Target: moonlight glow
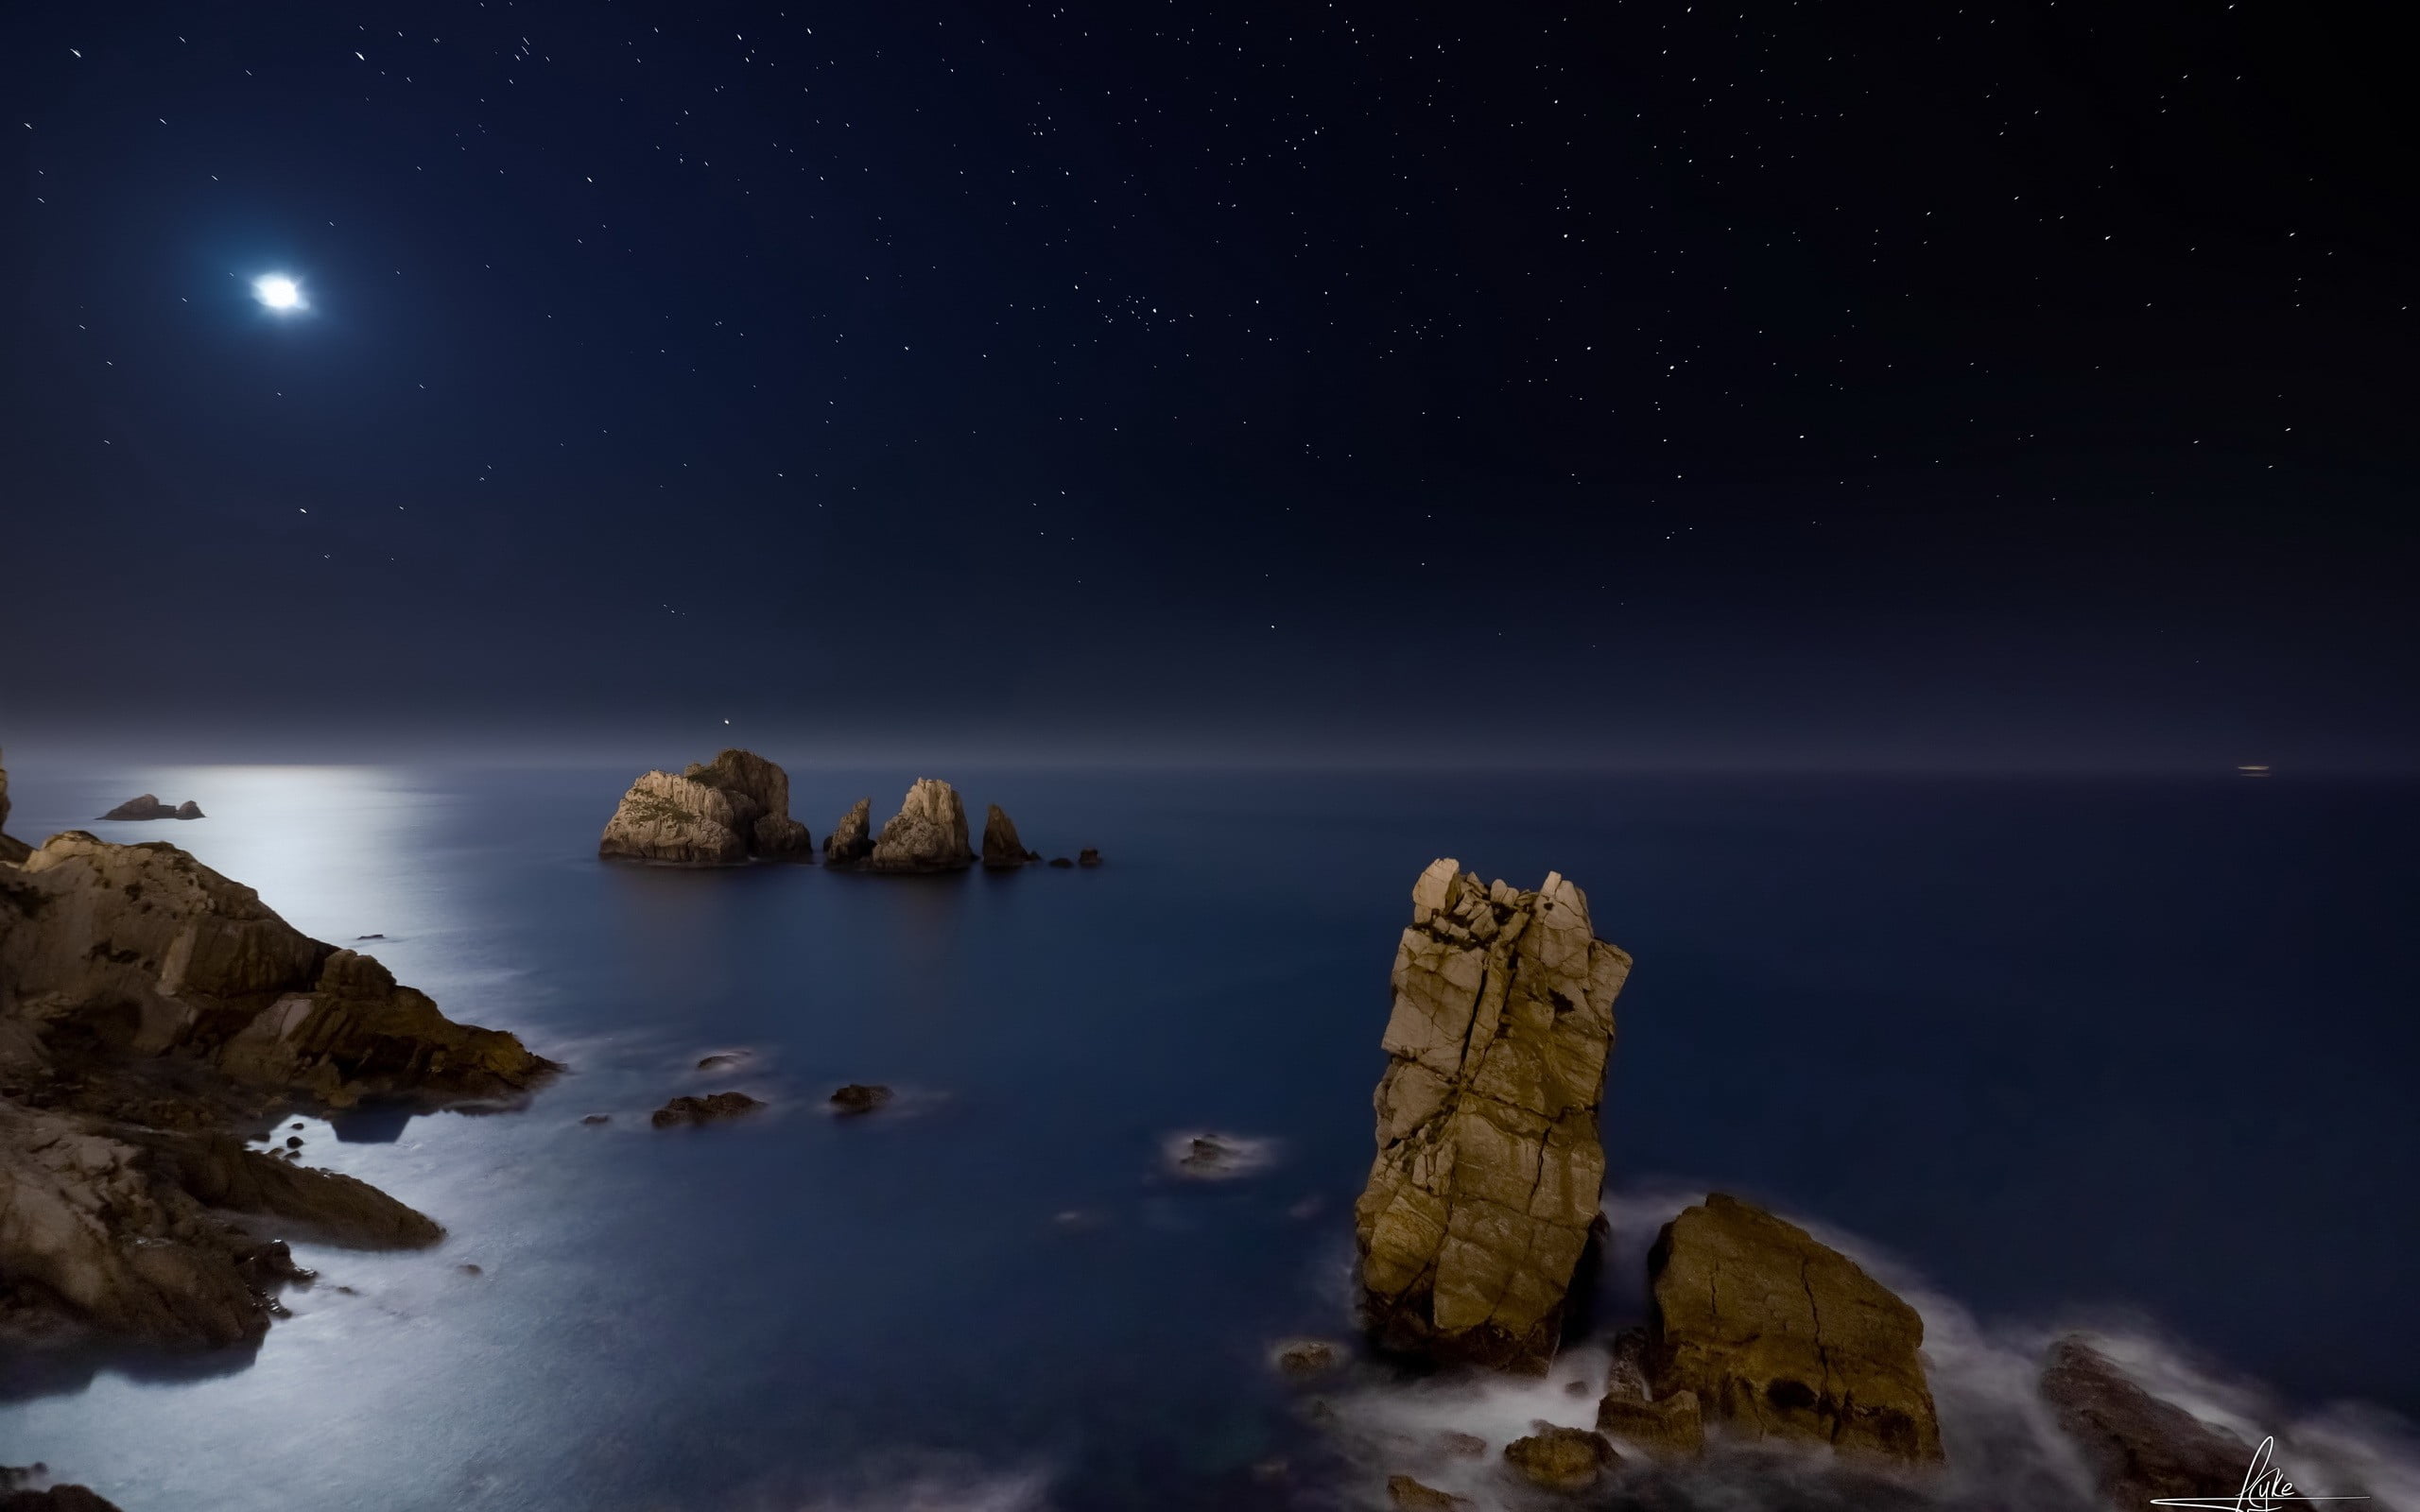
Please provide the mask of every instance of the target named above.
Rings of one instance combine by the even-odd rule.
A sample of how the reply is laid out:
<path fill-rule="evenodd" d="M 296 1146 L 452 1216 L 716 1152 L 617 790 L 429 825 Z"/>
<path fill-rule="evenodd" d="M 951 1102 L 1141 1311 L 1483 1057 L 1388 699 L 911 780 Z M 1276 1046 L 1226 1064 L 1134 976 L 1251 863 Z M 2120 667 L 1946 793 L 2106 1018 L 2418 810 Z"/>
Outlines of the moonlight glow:
<path fill-rule="evenodd" d="M 270 274 L 255 279 L 253 285 L 256 298 L 270 310 L 284 313 L 303 309 L 303 298 L 298 284 L 290 277 L 280 274 Z"/>

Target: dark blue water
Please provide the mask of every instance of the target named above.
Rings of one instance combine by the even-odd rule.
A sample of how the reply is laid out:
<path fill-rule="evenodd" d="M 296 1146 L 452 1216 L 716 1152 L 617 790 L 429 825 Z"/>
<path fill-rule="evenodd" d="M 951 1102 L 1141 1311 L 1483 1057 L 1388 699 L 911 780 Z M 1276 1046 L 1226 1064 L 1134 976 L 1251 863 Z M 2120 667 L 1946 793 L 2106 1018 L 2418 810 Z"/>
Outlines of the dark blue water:
<path fill-rule="evenodd" d="M 1250 1469 L 1273 1454 L 1318 1462 L 1263 1354 L 1281 1336 L 1343 1329 L 1352 1198 L 1366 1169 L 1388 969 L 1414 875 L 1438 854 L 1530 886 L 1550 868 L 1581 882 L 1603 935 L 1634 952 L 1604 1118 L 1615 1183 L 1715 1183 L 1867 1235 L 1989 1319 L 2129 1311 L 2305 1403 L 2350 1396 L 2417 1409 L 2405 1274 L 2420 1224 L 2415 1023 L 2405 945 L 2420 907 L 2420 794 L 2407 784 L 2296 782 L 949 773 L 979 807 L 999 800 L 1046 854 L 1099 845 L 1105 868 L 908 881 L 783 867 L 703 873 L 598 865 L 593 844 L 630 773 L 221 768 L 60 771 L 11 770 L 20 836 L 68 827 L 184 845 L 323 939 L 389 935 L 367 947 L 459 1018 L 510 1028 L 574 1070 L 521 1114 L 310 1124 L 306 1159 L 364 1176 L 440 1218 L 452 1237 L 436 1252 L 372 1256 L 298 1246 L 323 1275 L 257 1352 L 172 1372 L 112 1365 L 0 1407 L 0 1462 L 43 1459 L 139 1512 L 296 1507 L 610 1509 L 910 1504 L 1227 1507 L 1277 1498 Z M 1219 1187 L 1169 1179 L 1160 1143 L 1201 1127 L 1278 1141 L 1271 1169 Z M 915 773 L 794 773 L 795 809 L 819 833 L 863 793 L 883 812 Z M 670 1095 L 730 1084 L 776 1105 L 744 1125 L 659 1134 L 645 1115 Z M 99 825 L 84 817 L 146 788 L 210 813 L 196 824 Z M 819 1105 L 849 1079 L 892 1084 L 901 1102 L 873 1119 L 835 1122 Z M 754 1057 L 735 1078 L 700 1076 L 700 1056 L 746 1047 Z"/>

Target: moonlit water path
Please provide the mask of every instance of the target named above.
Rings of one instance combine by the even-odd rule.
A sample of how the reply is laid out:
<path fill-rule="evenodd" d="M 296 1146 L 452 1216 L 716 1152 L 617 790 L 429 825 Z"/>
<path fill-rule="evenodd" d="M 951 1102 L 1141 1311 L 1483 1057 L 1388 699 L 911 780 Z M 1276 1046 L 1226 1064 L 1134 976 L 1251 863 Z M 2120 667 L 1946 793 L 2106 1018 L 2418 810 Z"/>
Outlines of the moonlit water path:
<path fill-rule="evenodd" d="M 103 1366 L 0 1404 L 0 1462 L 43 1459 L 137 1512 L 292 1506 L 609 1508 L 898 1505 L 1236 1506 L 1270 1494 L 1252 1468 L 1277 1456 L 1322 1473 L 1261 1352 L 1285 1333 L 1337 1332 L 1390 957 L 1412 876 L 1438 853 L 1526 884 L 1555 868 L 1587 888 L 1601 929 L 1640 961 L 1622 1001 L 1606 1134 L 1617 1184 L 1710 1179 L 1873 1238 L 1987 1318 L 2135 1310 L 2306 1404 L 2359 1394 L 2412 1410 L 2409 1361 L 2392 1332 L 2416 1218 L 2391 1194 L 2420 1155 L 2404 1106 L 2416 1030 L 2400 1009 L 2420 812 L 2410 788 L 2360 783 L 1091 775 L 952 772 L 974 804 L 1000 800 L 1046 854 L 1099 844 L 1107 868 L 909 882 L 780 868 L 707 874 L 597 866 L 594 836 L 630 774 L 248 767 L 50 770 L 11 765 L 20 836 L 68 829 L 186 846 L 320 937 L 368 948 L 460 1018 L 509 1027 L 576 1070 L 520 1115 L 311 1122 L 305 1157 L 379 1183 L 449 1225 L 447 1245 L 421 1255 L 302 1251 L 322 1277 L 251 1358 Z M 1217 1188 L 1166 1180 L 1160 1141 L 1193 1126 L 1276 1141 L 1269 1172 Z M 669 1094 L 735 1084 L 776 1104 L 751 1125 L 659 1136 L 644 1116 Z M 859 794 L 890 804 L 912 774 L 793 770 L 797 812 L 820 833 Z M 899 1087 L 898 1115 L 837 1125 L 815 1105 L 852 1078 Z M 87 817 L 141 790 L 201 802 L 204 821 L 104 825 Z M 756 1057 L 729 1083 L 700 1078 L 699 1057 L 742 1047 Z M 2251 1216 L 2290 1228 L 2293 1256 L 2244 1239 Z"/>

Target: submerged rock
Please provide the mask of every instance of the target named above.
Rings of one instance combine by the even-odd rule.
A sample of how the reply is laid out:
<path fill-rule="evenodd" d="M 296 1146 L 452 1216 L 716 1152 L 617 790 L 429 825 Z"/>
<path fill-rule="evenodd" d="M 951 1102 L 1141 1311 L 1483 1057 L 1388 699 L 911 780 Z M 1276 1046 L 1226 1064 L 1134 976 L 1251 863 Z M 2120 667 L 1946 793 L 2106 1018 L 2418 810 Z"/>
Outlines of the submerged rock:
<path fill-rule="evenodd" d="M 2221 1498 L 2243 1483 L 2254 1449 L 2179 1407 L 2155 1397 L 2125 1376 L 2113 1361 L 2072 1334 L 2055 1341 L 2047 1353 L 2039 1388 L 2061 1428 L 2082 1452 L 2104 1498 L 2118 1507 L 2137 1507 L 2159 1498 Z"/>
<path fill-rule="evenodd" d="M 824 855 L 827 865 L 838 867 L 856 866 L 872 854 L 873 841 L 870 835 L 870 797 L 857 800 L 842 817 L 824 842 Z"/>
<path fill-rule="evenodd" d="M 723 1091 L 701 1097 L 687 1095 L 676 1096 L 650 1116 L 653 1126 L 660 1128 L 712 1123 L 740 1116 L 767 1106 L 763 1102 L 746 1094 L 734 1091 Z"/>
<path fill-rule="evenodd" d="M 880 871 L 925 872 L 964 869 L 977 859 L 969 844 L 967 824 L 961 798 L 948 782 L 930 778 L 916 780 L 906 796 L 899 813 L 886 823 L 871 852 L 869 867 Z"/>
<path fill-rule="evenodd" d="M 989 805 L 982 841 L 981 861 L 986 868 L 998 869 L 1013 868 L 1041 859 L 1038 853 L 1025 849 L 1013 822 L 997 804 Z"/>
<path fill-rule="evenodd" d="M 1387 1487 L 1391 1504 L 1401 1512 L 1449 1512 L 1471 1505 L 1466 1499 L 1431 1487 L 1409 1475 L 1397 1474 L 1389 1477 Z"/>
<path fill-rule="evenodd" d="M 167 819 L 198 819 L 205 816 L 191 799 L 174 807 L 164 803 L 153 795 L 147 793 L 121 804 L 99 817 L 103 820 L 124 821 Z"/>
<path fill-rule="evenodd" d="M 838 1111 L 844 1114 L 862 1114 L 871 1112 L 889 1102 L 893 1096 L 891 1089 L 882 1085 L 850 1084 L 838 1089 L 830 1097 L 829 1102 Z"/>
<path fill-rule="evenodd" d="M 788 782 L 779 765 L 746 750 L 725 749 L 711 764 L 693 764 L 681 775 L 652 770 L 638 777 L 625 795 L 600 838 L 599 854 L 604 857 L 696 866 L 736 865 L 752 858 L 811 862 L 815 850 L 808 831 L 788 816 Z"/>
<path fill-rule="evenodd" d="M 1737 1436 L 1820 1441 L 1841 1450 L 1911 1463 L 1942 1459 L 1940 1430 L 1918 1351 L 1924 1332 L 1916 1312 L 1844 1257 L 1797 1228 L 1721 1193 L 1667 1224 L 1649 1255 L 1652 1304 L 1646 1352 L 1647 1373 L 1656 1399 L 1693 1392 L 1699 1411 Z"/>
<path fill-rule="evenodd" d="M 1632 964 L 1625 952 L 1594 937 L 1585 897 L 1557 873 L 1534 892 L 1481 883 L 1448 858 L 1431 864 L 1412 888 L 1413 920 L 1401 938 L 1392 972 L 1393 1008 L 1382 1042 L 1392 1058 L 1375 1094 L 1377 1154 L 1355 1212 L 1366 1319 L 1383 1345 L 1429 1356 L 1535 1373 L 1545 1370 L 1556 1349 L 1569 1291 L 1599 1219 L 1604 1160 L 1596 1120 L 1614 1028 L 1612 1005 Z"/>
<path fill-rule="evenodd" d="M 1544 1489 L 1574 1494 L 1591 1489 L 1619 1459 L 1613 1447 L 1599 1433 L 1537 1422 L 1532 1435 L 1512 1440 L 1504 1451 L 1505 1461 L 1519 1477 Z"/>

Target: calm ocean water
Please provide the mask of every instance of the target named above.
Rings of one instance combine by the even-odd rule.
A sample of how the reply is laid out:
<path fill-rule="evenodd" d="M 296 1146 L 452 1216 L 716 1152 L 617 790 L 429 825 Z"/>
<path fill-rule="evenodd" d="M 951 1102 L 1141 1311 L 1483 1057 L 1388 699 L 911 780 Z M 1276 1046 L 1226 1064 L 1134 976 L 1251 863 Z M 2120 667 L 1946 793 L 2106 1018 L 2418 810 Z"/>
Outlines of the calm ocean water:
<path fill-rule="evenodd" d="M 1528 886 L 1559 868 L 1588 891 L 1600 934 L 1634 952 L 1604 1117 L 1616 1188 L 1726 1188 L 1860 1235 L 1989 1321 L 2133 1317 L 2308 1406 L 2350 1396 L 2420 1412 L 2407 1275 L 2420 1223 L 2409 937 L 2420 902 L 2420 791 L 2357 782 L 947 773 L 980 811 L 998 800 L 1046 855 L 1098 844 L 1107 867 L 925 880 L 835 876 L 812 867 L 700 872 L 600 866 L 594 841 L 630 773 L 237 767 L 62 771 L 15 768 L 13 833 L 171 840 L 250 885 L 306 933 L 369 949 L 458 1018 L 511 1029 L 573 1070 L 519 1114 L 310 1121 L 305 1158 L 372 1180 L 449 1226 L 439 1250 L 382 1256 L 296 1246 L 321 1278 L 250 1356 L 98 1363 L 16 1386 L 0 1407 L 0 1463 L 42 1459 L 138 1512 L 293 1508 L 1214 1507 L 1284 1499 L 1251 1468 L 1276 1455 L 1316 1479 L 1320 1455 L 1264 1359 L 1272 1340 L 1345 1331 L 1352 1198 L 1367 1165 L 1388 969 L 1415 873 L 1438 854 Z M 1198 1128 L 1273 1140 L 1275 1161 L 1253 1178 L 1201 1186 L 1164 1174 L 1162 1142 Z M 793 772 L 794 810 L 819 834 L 861 794 L 883 815 L 914 773 Z M 670 1094 L 729 1084 L 776 1105 L 746 1124 L 659 1134 L 646 1117 Z M 88 817 L 142 789 L 210 813 L 194 824 L 98 824 Z M 893 1109 L 844 1124 L 819 1105 L 849 1079 L 899 1088 Z M 741 1075 L 701 1076 L 700 1056 L 752 1051 Z"/>

